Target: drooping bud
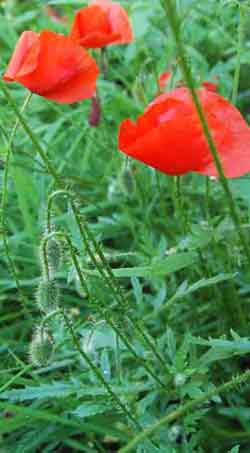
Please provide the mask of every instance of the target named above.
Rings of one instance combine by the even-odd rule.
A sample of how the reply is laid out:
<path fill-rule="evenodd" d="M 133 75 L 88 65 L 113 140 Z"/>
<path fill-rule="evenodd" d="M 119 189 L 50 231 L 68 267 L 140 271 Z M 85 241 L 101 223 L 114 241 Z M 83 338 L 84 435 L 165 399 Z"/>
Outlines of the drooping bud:
<path fill-rule="evenodd" d="M 101 105 L 99 97 L 96 95 L 97 96 L 93 96 L 91 100 L 91 109 L 89 115 L 88 121 L 90 126 L 92 127 L 96 127 L 100 124 L 101 116 Z"/>
<path fill-rule="evenodd" d="M 31 363 L 37 366 L 47 366 L 51 361 L 53 355 L 54 349 L 54 345 L 53 338 L 52 334 L 48 332 L 48 329 L 39 326 L 36 330 L 33 336 L 32 340 L 30 344 L 29 353 Z"/>
<path fill-rule="evenodd" d="M 49 313 L 57 309 L 59 304 L 60 294 L 60 293 L 56 280 L 53 279 L 49 280 L 44 279 L 40 281 L 37 291 L 36 298 L 37 303 L 38 307 L 41 311 L 45 313 Z"/>

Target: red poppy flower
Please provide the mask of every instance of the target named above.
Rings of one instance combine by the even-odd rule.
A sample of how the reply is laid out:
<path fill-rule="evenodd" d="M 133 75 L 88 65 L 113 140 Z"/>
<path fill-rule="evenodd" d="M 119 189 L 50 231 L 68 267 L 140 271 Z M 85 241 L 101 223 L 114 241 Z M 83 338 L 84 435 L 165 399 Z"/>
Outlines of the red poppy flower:
<path fill-rule="evenodd" d="M 133 41 L 133 35 L 132 30 L 127 13 L 121 6 L 119 3 L 115 3 L 109 0 L 93 0 L 90 5 L 79 10 L 75 16 L 71 32 L 71 37 L 79 42 L 83 46 L 87 48 L 100 48 L 112 44 L 125 44 Z"/>
<path fill-rule="evenodd" d="M 73 103 L 93 96 L 96 89 L 96 81 L 99 71 L 98 67 L 92 57 L 81 47 L 75 43 L 68 37 L 46 30 L 38 34 L 31 31 L 24 31 L 17 44 L 7 69 L 3 77 L 6 82 L 18 82 L 33 92 L 48 99 L 61 103 Z"/>
<path fill-rule="evenodd" d="M 217 171 L 200 123 L 197 113 L 189 92 L 185 86 L 168 92 L 158 97 L 149 105 L 144 113 L 133 123 L 129 118 L 122 122 L 119 133 L 119 149 L 126 154 L 169 175 L 180 175 L 189 172 L 196 172 L 210 176 L 217 176 Z M 239 177 L 250 170 L 250 129 L 236 108 L 220 95 L 205 88 L 201 88 L 197 91 L 218 151 L 226 177 Z"/>

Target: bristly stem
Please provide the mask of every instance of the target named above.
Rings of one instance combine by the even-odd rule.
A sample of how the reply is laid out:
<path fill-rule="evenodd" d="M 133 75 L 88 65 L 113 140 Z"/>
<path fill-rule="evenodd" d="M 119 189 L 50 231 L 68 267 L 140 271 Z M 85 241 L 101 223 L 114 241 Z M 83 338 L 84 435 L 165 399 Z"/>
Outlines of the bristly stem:
<path fill-rule="evenodd" d="M 71 335 L 74 344 L 79 353 L 82 357 L 87 363 L 97 377 L 100 382 L 106 388 L 107 392 L 113 400 L 117 405 L 133 424 L 138 431 L 142 429 L 137 421 L 120 399 L 113 391 L 110 385 L 106 381 L 98 367 L 95 366 L 95 365 L 81 347 L 80 343 L 71 323 L 64 310 L 62 309 L 61 313 L 62 313 L 65 323 Z"/>
<path fill-rule="evenodd" d="M 99 245 L 88 226 L 84 222 L 83 223 L 74 200 L 71 196 L 70 202 L 71 209 L 80 233 L 82 242 L 92 261 L 98 270 L 100 274 L 112 292 L 115 298 L 121 307 L 137 333 L 152 352 L 155 357 L 161 365 L 165 372 L 168 372 L 165 358 L 159 353 L 155 344 L 147 334 L 144 327 L 128 312 L 127 307 L 126 299 L 120 286 L 116 280 L 114 274 Z M 36 136 L 29 126 L 21 113 L 12 96 L 2 80 L 0 78 L 0 86 L 5 96 L 20 122 L 20 123 L 30 139 L 45 165 L 49 174 L 51 175 L 58 189 L 60 189 L 66 192 L 66 188 L 60 176 L 49 159 L 49 158 L 43 148 L 40 144 Z M 93 246 L 100 260 L 97 259 L 92 249 Z"/>
<path fill-rule="evenodd" d="M 131 353 L 137 361 L 138 361 L 142 364 L 149 374 L 158 384 L 162 389 L 166 390 L 167 388 L 166 384 L 164 383 L 150 367 L 145 359 L 141 358 L 137 353 L 129 341 L 126 337 L 117 326 L 115 322 L 109 317 L 105 310 L 99 305 L 100 310 L 102 315 L 106 321 L 111 327 L 114 331 L 117 337 L 120 338 L 123 343 Z M 69 246 L 73 263 L 74 263 L 75 269 L 83 290 L 85 291 L 89 299 L 91 298 L 87 285 L 84 278 L 76 256 L 74 251 L 74 247 L 68 234 L 60 232 L 51 232 L 45 238 L 46 242 L 52 237 L 56 235 L 61 237 L 65 239 Z M 65 190 L 57 190 L 49 196 L 47 212 L 47 230 L 51 231 L 51 218 L 53 203 L 56 197 L 61 196 L 68 198 L 70 201 L 73 197 L 73 194 Z M 89 246 L 86 242 L 85 246 Z M 99 265 L 98 260 L 96 265 Z M 90 258 L 91 257 L 93 259 L 91 254 Z"/>
<path fill-rule="evenodd" d="M 227 179 L 225 176 L 218 152 L 207 121 L 197 92 L 194 83 L 191 71 L 186 58 L 184 46 L 180 34 L 180 24 L 173 0 L 162 0 L 164 6 L 171 30 L 173 34 L 176 44 L 179 60 L 179 64 L 182 72 L 183 78 L 187 85 L 191 95 L 200 120 L 201 125 L 214 161 L 222 187 L 223 187 L 233 221 L 249 264 L 250 264 L 250 252 L 246 238 L 241 228 L 240 218 L 236 207 L 233 198 Z"/>
<path fill-rule="evenodd" d="M 244 11 L 243 6 L 239 4 L 238 9 L 239 7 L 239 17 L 238 34 L 237 53 L 236 60 L 236 64 L 233 83 L 232 100 L 232 104 L 236 104 L 238 92 L 240 75 L 241 57 L 242 52 L 243 48 L 244 36 Z"/>
<path fill-rule="evenodd" d="M 66 325 L 70 333 L 73 342 L 75 346 L 79 353 L 82 357 L 88 364 L 98 379 L 104 386 L 106 388 L 107 392 L 117 404 L 118 406 L 123 412 L 133 423 L 136 428 L 140 430 L 141 428 L 140 426 L 124 404 L 114 392 L 110 386 L 106 381 L 99 369 L 82 349 L 79 341 L 71 322 L 66 313 L 63 307 L 59 308 L 61 309 L 57 309 L 45 317 L 42 323 L 42 327 L 43 329 L 48 320 L 60 314 L 63 316 Z M 49 278 L 49 271 L 47 251 L 47 243 L 51 237 L 58 236 L 65 239 L 72 250 L 73 248 L 71 241 L 67 234 L 59 232 L 50 232 L 43 240 L 42 245 L 42 249 L 44 265 L 45 269 L 46 277 Z M 81 281 L 85 289 L 85 282 L 82 281 L 80 269 L 77 265 L 76 269 Z"/>

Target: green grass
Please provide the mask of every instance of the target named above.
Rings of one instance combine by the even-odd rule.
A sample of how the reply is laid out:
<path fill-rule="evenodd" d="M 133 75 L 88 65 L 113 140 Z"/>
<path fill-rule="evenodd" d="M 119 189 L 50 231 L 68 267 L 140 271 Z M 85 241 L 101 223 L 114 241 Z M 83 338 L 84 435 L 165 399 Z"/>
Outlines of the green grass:
<path fill-rule="evenodd" d="M 120 122 L 127 117 L 135 118 L 153 98 L 157 88 L 155 78 L 171 64 L 177 78 L 183 77 L 176 63 L 179 49 L 171 32 L 171 17 L 165 14 L 161 1 L 121 1 L 132 17 L 136 41 L 131 45 L 109 47 L 107 53 L 109 64 L 107 81 L 100 77 L 98 87 L 102 108 L 102 122 L 97 128 L 90 128 L 88 122 L 90 100 L 70 106 L 62 106 L 33 95 L 20 115 L 22 107 L 29 92 L 15 84 L 0 90 L 0 176 L 2 225 L 0 239 L 0 450 L 7 453 L 50 452 L 99 452 L 132 451 L 140 453 L 219 452 L 248 452 L 250 447 L 249 421 L 250 274 L 247 256 L 249 248 L 249 176 L 227 181 L 239 221 L 237 228 L 222 185 L 197 174 L 184 175 L 180 181 L 159 173 L 135 161 L 128 161 L 117 150 L 117 133 Z M 176 4 L 181 25 L 178 31 L 185 46 L 185 58 L 194 80 L 211 80 L 218 76 L 220 93 L 229 99 L 233 98 L 245 117 L 249 120 L 250 2 L 178 0 Z M 72 18 L 76 8 L 85 3 L 77 1 L 27 2 L 13 0 L 0 3 L 0 69 L 4 71 L 18 37 L 23 30 L 48 28 L 66 33 L 68 27 L 54 22 L 43 13 L 42 6 L 48 3 L 57 5 L 62 13 Z M 36 296 L 42 272 L 53 273 L 60 291 L 60 309 L 46 317 L 37 307 Z M 45 329 L 49 362 L 37 367 L 29 358 L 30 343 L 42 322 Z M 56 244 L 60 243 L 60 266 L 53 271 Z M 10 147 L 9 141 L 17 120 L 18 124 Z M 247 244 L 243 245 L 239 232 L 243 235 Z"/>

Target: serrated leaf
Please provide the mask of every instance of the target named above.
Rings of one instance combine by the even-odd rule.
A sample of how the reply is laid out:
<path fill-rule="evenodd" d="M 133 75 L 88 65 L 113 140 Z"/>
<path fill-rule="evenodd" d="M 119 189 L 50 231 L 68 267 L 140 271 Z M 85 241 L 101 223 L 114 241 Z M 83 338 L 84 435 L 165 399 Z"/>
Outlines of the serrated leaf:
<path fill-rule="evenodd" d="M 69 395 L 75 393 L 79 390 L 79 386 L 74 386 L 69 384 L 61 383 L 54 383 L 52 384 L 45 384 L 35 387 L 27 387 L 23 389 L 11 390 L 4 392 L 0 394 L 0 399 L 8 400 L 14 402 L 20 402 L 37 399 L 38 400 L 50 398 L 64 398 Z"/>

